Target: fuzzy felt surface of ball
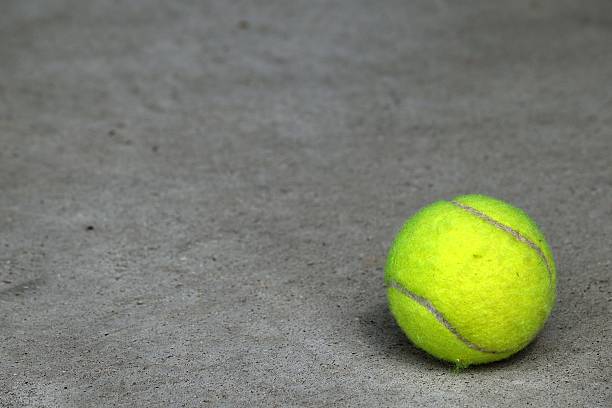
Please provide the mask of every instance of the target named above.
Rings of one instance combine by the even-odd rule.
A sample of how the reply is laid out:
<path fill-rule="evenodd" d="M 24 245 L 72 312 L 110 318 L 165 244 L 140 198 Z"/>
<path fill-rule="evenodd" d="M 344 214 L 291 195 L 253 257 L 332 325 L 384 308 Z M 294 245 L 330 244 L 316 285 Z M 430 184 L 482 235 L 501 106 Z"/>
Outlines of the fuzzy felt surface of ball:
<path fill-rule="evenodd" d="M 507 358 L 522 349 L 533 340 L 548 318 L 554 305 L 556 296 L 556 271 L 552 252 L 539 228 L 524 211 L 500 200 L 482 195 L 463 195 L 448 201 L 437 201 L 423 208 L 408 220 L 397 235 L 390 249 L 385 270 L 385 278 L 389 307 L 397 323 L 414 344 L 437 358 L 463 366 L 486 363 Z"/>

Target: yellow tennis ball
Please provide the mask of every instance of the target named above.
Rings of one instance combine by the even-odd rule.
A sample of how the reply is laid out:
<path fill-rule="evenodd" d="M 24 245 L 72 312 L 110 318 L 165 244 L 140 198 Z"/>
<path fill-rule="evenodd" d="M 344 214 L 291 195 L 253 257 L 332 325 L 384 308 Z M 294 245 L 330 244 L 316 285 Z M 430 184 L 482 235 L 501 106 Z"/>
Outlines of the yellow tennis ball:
<path fill-rule="evenodd" d="M 538 333 L 550 314 L 556 298 L 556 272 L 552 253 L 538 227 L 525 212 L 502 201 L 482 195 L 463 195 L 448 201 L 437 201 L 422 209 L 409 219 L 398 234 L 390 250 L 385 270 L 389 307 L 399 326 L 416 346 L 441 359 L 465 366 L 490 362 L 506 358 L 524 348 Z"/>

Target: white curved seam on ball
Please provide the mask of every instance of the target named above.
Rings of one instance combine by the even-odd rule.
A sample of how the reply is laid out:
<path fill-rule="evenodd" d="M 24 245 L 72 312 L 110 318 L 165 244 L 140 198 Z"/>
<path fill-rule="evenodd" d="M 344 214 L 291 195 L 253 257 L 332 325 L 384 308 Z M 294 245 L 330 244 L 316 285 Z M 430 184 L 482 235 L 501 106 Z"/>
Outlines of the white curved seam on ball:
<path fill-rule="evenodd" d="M 502 354 L 514 352 L 516 350 L 493 350 L 482 347 L 470 341 L 461 334 L 446 318 L 441 312 L 437 310 L 429 300 L 410 291 L 403 286 L 398 282 L 394 280 L 390 280 L 388 286 L 397 290 L 404 295 L 408 297 L 427 309 L 446 329 L 465 345 L 470 348 L 480 352 L 492 354 Z"/>
<path fill-rule="evenodd" d="M 538 255 L 543 260 L 548 274 L 549 286 L 552 286 L 552 272 L 547 258 L 539 246 L 516 230 L 496 220 L 484 213 L 474 208 L 458 202 L 456 201 L 451 201 L 452 204 L 468 212 L 495 227 L 510 234 L 516 239 L 534 249 Z"/>

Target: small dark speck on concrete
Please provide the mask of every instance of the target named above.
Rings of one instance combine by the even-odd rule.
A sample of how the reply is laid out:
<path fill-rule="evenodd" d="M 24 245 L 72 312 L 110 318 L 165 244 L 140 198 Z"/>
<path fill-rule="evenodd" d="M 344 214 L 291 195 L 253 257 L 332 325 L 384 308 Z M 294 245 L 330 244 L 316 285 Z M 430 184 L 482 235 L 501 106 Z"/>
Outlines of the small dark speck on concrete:
<path fill-rule="evenodd" d="M 238 24 L 239 29 L 246 30 L 250 28 L 250 23 L 246 20 L 240 20 Z"/>
<path fill-rule="evenodd" d="M 159 150 L 159 146 L 157 145 L 153 145 L 152 147 L 152 151 L 155 153 L 157 153 Z"/>
<path fill-rule="evenodd" d="M 110 136 L 112 136 L 116 135 L 116 130 L 112 129 L 108 132 L 109 137 Z"/>
<path fill-rule="evenodd" d="M 86 230 L 88 231 L 92 231 L 94 230 L 94 226 L 90 225 L 88 225 L 87 227 L 86 225 Z"/>

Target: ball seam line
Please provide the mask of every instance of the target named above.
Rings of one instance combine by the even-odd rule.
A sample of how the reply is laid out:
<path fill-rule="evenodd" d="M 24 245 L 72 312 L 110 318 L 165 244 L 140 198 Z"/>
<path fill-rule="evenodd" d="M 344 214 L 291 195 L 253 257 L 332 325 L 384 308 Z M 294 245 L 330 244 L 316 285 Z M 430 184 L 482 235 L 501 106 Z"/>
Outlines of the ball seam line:
<path fill-rule="evenodd" d="M 466 346 L 472 349 L 483 353 L 494 354 L 502 354 L 514 352 L 516 350 L 494 350 L 479 346 L 466 338 L 453 326 L 441 312 L 437 310 L 433 304 L 427 299 L 407 289 L 397 281 L 391 279 L 387 284 L 388 287 L 396 289 L 402 294 L 413 300 L 425 308 L 429 312 L 453 335 Z"/>
<path fill-rule="evenodd" d="M 477 217 L 497 228 L 510 234 L 517 240 L 527 245 L 536 251 L 537 255 L 541 258 L 545 265 L 548 276 L 549 286 L 552 286 L 552 272 L 547 258 L 539 246 L 516 230 L 496 220 L 484 213 L 474 208 L 453 200 L 451 203 L 452 204 Z"/>

